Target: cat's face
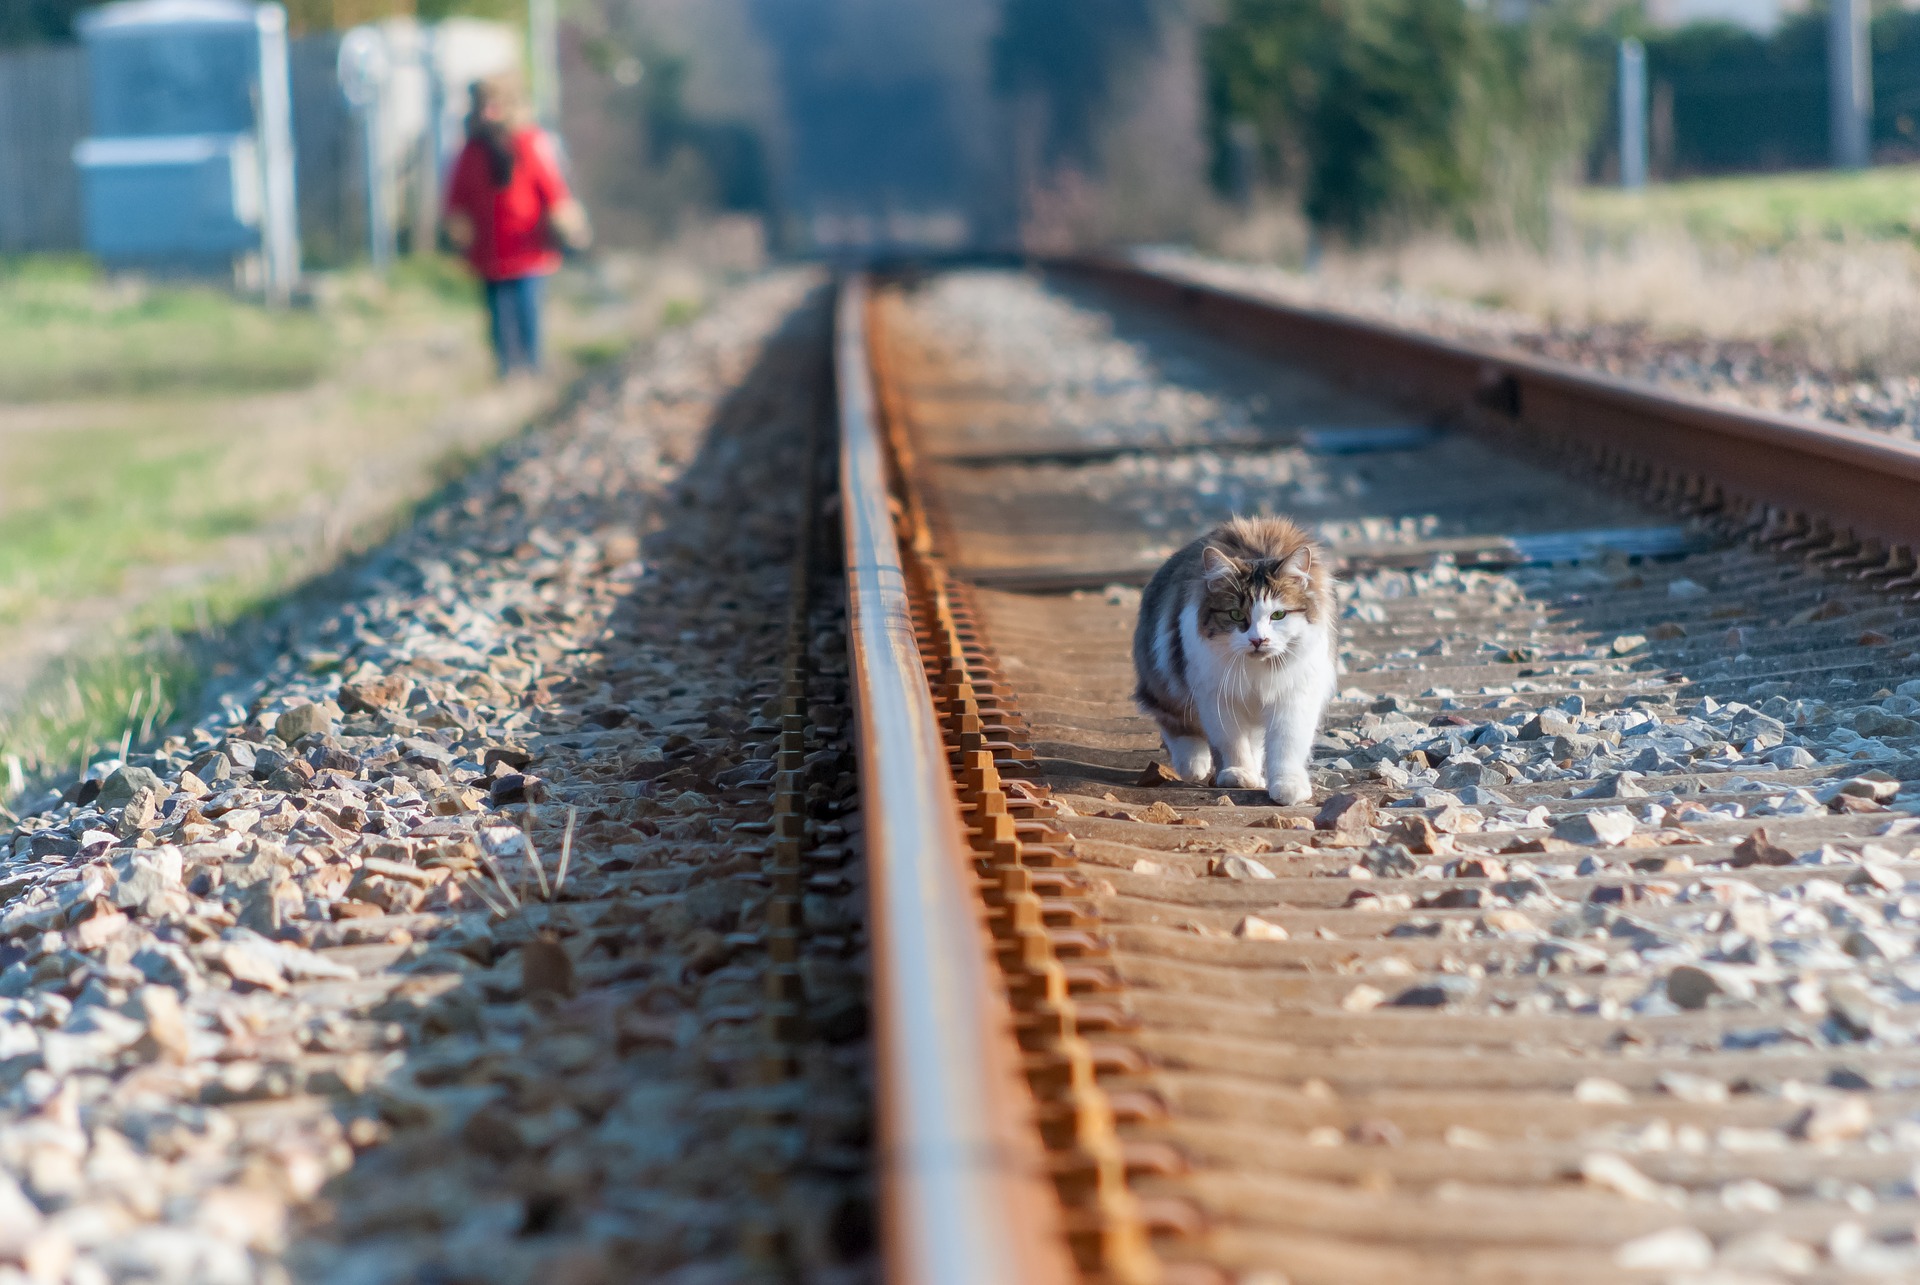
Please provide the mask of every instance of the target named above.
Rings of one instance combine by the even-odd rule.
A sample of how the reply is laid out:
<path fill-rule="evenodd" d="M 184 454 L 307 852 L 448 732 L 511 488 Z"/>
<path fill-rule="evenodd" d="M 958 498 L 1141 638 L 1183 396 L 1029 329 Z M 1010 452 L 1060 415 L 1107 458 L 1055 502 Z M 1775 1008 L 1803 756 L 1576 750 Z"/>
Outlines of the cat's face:
<path fill-rule="evenodd" d="M 1309 554 L 1304 550 L 1284 560 L 1266 559 L 1243 563 L 1209 548 L 1203 555 L 1204 594 L 1199 617 L 1200 632 L 1210 644 L 1225 655 L 1257 663 L 1278 663 L 1292 654 L 1312 627 L 1310 617 L 1311 585 L 1307 574 Z"/>

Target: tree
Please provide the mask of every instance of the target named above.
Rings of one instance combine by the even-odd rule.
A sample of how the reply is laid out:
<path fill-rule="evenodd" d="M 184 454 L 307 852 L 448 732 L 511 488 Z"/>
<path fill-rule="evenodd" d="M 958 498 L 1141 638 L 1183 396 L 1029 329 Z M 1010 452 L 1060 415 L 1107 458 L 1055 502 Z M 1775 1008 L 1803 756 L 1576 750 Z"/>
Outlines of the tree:
<path fill-rule="evenodd" d="M 99 0 L 5 0 L 0 6 L 0 48 L 46 43 L 66 42 L 74 39 L 73 19 L 84 9 L 93 6 Z"/>
<path fill-rule="evenodd" d="M 1003 94 L 1036 96 L 1046 107 L 1045 159 L 1088 167 L 1095 165 L 1100 122 L 1110 102 L 1116 79 L 1125 73 L 1129 63 L 1151 47 L 1160 22 L 1159 0 L 1002 0 L 1001 24 L 991 47 L 995 88 Z"/>
<path fill-rule="evenodd" d="M 1592 79 L 1555 22 L 1541 15 L 1519 23 L 1500 23 L 1460 0 L 1228 0 L 1223 20 L 1208 33 L 1206 55 L 1217 181 L 1225 185 L 1232 162 L 1232 134 L 1251 125 L 1273 184 L 1298 193 L 1307 216 L 1321 227 L 1358 237 L 1389 223 L 1408 225 L 1473 214 L 1498 201 L 1500 221 L 1526 231 L 1542 231 L 1546 187 L 1579 151 L 1594 116 Z"/>

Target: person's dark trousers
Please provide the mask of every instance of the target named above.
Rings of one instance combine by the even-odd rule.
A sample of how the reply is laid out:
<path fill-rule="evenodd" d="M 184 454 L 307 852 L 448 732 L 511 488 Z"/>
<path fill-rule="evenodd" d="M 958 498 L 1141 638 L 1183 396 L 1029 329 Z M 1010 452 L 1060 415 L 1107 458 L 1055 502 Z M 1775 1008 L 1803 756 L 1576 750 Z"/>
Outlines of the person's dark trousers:
<path fill-rule="evenodd" d="M 540 275 L 485 282 L 485 294 L 490 318 L 491 338 L 501 377 L 509 376 L 518 368 L 538 372 L 542 364 L 540 320 L 543 280 Z"/>

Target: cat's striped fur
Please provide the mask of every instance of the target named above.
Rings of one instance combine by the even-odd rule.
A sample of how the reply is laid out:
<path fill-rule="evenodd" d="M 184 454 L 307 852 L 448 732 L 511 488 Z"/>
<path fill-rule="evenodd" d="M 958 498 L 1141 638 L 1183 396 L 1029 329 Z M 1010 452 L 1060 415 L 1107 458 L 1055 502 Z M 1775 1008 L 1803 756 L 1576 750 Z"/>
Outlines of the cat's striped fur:
<path fill-rule="evenodd" d="M 1307 768 L 1318 723 L 1336 688 L 1337 654 L 1334 590 L 1325 555 L 1301 528 L 1283 518 L 1234 518 L 1179 550 L 1157 571 L 1143 594 L 1134 640 L 1138 706 L 1160 726 L 1174 772 L 1184 780 L 1240 788 L 1264 788 L 1277 803 L 1300 803 L 1312 797 Z"/>

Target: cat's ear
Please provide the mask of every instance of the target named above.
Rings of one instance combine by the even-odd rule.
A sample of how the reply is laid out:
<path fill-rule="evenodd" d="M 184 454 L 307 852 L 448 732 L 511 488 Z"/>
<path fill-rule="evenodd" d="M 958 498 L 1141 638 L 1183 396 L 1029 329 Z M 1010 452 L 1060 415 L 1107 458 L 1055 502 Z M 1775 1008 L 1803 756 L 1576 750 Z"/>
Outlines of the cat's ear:
<path fill-rule="evenodd" d="M 1304 581 L 1309 581 L 1314 564 L 1315 551 L 1313 545 L 1302 545 L 1282 560 L 1279 569 L 1279 576 L 1296 578 Z"/>
<path fill-rule="evenodd" d="M 1239 564 L 1216 548 L 1208 546 L 1203 550 L 1201 568 L 1203 576 L 1211 586 L 1233 579 L 1241 570 Z"/>

